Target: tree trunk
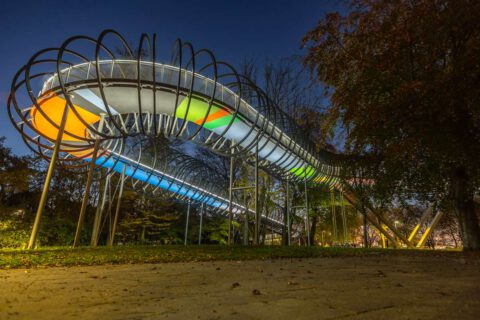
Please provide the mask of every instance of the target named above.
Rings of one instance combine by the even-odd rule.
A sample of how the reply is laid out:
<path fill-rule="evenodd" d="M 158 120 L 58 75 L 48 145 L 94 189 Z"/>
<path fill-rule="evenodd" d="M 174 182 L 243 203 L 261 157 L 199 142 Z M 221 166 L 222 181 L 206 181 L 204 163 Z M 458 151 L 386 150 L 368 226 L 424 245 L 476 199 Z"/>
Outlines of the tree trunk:
<path fill-rule="evenodd" d="M 368 232 L 368 223 L 366 213 L 362 207 L 363 221 L 363 242 L 364 248 L 368 248 L 369 247 Z"/>
<path fill-rule="evenodd" d="M 260 242 L 262 246 L 265 245 L 265 240 L 267 225 L 266 223 L 265 223 L 261 225 L 261 233 L 260 231 L 261 237 Z M 265 221 L 267 221 L 269 215 L 268 211 L 264 211 L 265 213 L 265 217 L 266 217 Z"/>
<path fill-rule="evenodd" d="M 316 228 L 318 217 L 319 216 L 315 215 L 312 218 L 311 222 L 310 235 L 310 246 L 314 246 L 315 244 L 315 240 Z"/>
<path fill-rule="evenodd" d="M 243 240 L 243 244 L 244 246 L 248 246 L 249 244 L 249 228 L 248 209 L 248 201 L 246 196 L 244 196 L 244 205 L 246 209 L 244 215 L 244 221 Z"/>
<path fill-rule="evenodd" d="M 140 237 L 140 242 L 143 243 L 145 242 L 145 233 L 146 229 L 145 225 L 143 225 L 141 230 Z"/>
<path fill-rule="evenodd" d="M 468 185 L 468 176 L 463 167 L 460 167 L 455 170 L 452 181 L 454 201 L 454 206 L 459 224 L 463 243 L 463 251 L 480 250 L 480 231 L 478 219 L 475 211 L 474 194 L 470 189 Z"/>
<path fill-rule="evenodd" d="M 287 202 L 288 200 L 286 196 L 284 197 L 283 216 L 283 223 L 284 221 L 282 228 L 282 243 L 284 246 L 288 245 L 288 228 L 287 224 L 288 224 L 287 214 L 287 210 L 288 204 Z"/>

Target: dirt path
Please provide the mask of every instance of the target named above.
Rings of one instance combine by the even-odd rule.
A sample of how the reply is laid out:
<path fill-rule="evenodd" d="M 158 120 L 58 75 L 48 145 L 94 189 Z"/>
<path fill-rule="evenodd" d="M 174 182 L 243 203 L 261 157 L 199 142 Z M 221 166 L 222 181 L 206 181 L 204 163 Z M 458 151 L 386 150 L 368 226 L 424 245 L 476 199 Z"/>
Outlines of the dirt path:
<path fill-rule="evenodd" d="M 381 256 L 377 257 L 327 258 L 264 261 L 210 262 L 103 266 L 17 270 L 0 271 L 0 319 L 279 319 L 440 319 L 479 319 L 480 309 L 480 261 L 432 257 L 412 258 L 404 257 Z"/>

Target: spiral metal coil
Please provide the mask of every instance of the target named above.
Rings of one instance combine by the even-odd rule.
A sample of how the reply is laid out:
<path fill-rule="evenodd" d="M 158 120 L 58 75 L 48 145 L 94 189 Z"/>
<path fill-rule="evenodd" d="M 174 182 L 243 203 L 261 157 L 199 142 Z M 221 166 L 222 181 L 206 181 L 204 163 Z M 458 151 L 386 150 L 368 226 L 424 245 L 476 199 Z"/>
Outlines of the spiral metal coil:
<path fill-rule="evenodd" d="M 113 30 L 104 30 L 96 39 L 88 36 L 71 36 L 58 47 L 45 49 L 38 52 L 18 71 L 13 80 L 8 105 L 9 117 L 28 147 L 37 155 L 49 161 L 64 119 L 64 131 L 59 145 L 60 155 L 58 161 L 64 167 L 85 173 L 91 160 L 98 166 L 106 168 L 108 173 L 119 172 L 127 165 L 127 176 L 142 182 L 144 187 L 163 188 L 186 200 L 203 202 L 224 211 L 228 205 L 225 198 L 226 182 L 213 170 L 200 161 L 174 151 L 169 153 L 163 145 L 174 139 L 189 140 L 222 156 L 245 157 L 258 153 L 260 167 L 281 178 L 294 182 L 307 180 L 311 183 L 323 183 L 335 188 L 340 182 L 340 166 L 325 157 L 325 149 L 318 153 L 313 144 L 291 117 L 274 104 L 262 90 L 228 63 L 219 60 L 207 49 L 195 51 L 190 43 L 176 40 L 170 63 L 157 62 L 157 46 L 156 35 L 142 34 L 137 48 L 133 50 L 119 33 Z M 242 210 L 242 206 L 235 204 L 234 212 Z"/>

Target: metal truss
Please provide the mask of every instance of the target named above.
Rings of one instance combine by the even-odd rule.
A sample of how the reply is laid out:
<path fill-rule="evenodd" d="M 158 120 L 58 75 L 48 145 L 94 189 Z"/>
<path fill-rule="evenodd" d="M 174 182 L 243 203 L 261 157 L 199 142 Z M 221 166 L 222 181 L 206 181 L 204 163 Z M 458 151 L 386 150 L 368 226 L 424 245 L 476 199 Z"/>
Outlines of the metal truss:
<path fill-rule="evenodd" d="M 190 43 L 177 39 L 169 63 L 160 62 L 157 56 L 156 35 L 142 34 L 137 48 L 131 48 L 121 34 L 113 30 L 105 30 L 96 38 L 85 36 L 70 37 L 59 46 L 39 50 L 14 76 L 8 101 L 8 112 L 10 119 L 32 152 L 50 162 L 49 171 L 37 214 L 39 220 L 55 163 L 79 173 L 89 174 L 77 231 L 79 235 L 91 182 L 98 178 L 93 174 L 94 167 L 102 167 L 106 169 L 101 179 L 114 172 L 133 178 L 132 185 L 171 192 L 184 201 L 202 203 L 220 212 L 225 211 L 231 202 L 227 194 L 227 182 L 206 164 L 192 157 L 173 151 L 165 147 L 178 138 L 207 148 L 220 156 L 237 158 L 255 155 L 257 166 L 278 177 L 294 183 L 321 183 L 340 189 L 342 174 L 341 167 L 333 154 L 325 150 L 318 150 L 295 121 L 270 99 L 263 90 L 229 64 L 219 60 L 207 49 L 195 50 Z M 233 212 L 240 212 L 246 208 L 232 202 Z M 283 225 L 282 221 L 268 218 L 277 228 Z"/>

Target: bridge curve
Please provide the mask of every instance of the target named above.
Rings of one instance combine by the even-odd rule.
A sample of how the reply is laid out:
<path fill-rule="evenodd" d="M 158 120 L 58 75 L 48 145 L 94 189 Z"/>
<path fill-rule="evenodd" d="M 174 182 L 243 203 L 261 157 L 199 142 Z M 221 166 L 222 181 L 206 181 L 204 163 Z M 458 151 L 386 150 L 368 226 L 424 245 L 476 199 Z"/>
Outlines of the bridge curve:
<path fill-rule="evenodd" d="M 194 51 L 190 44 L 177 41 L 176 51 L 170 64 L 156 62 L 155 34 L 152 41 L 147 35 L 142 35 L 136 55 L 121 35 L 111 30 L 106 30 L 96 39 L 80 35 L 68 39 L 58 48 L 44 49 L 33 56 L 30 61 L 15 75 L 8 104 L 10 118 L 32 151 L 48 159 L 53 151 L 64 119 L 64 131 L 60 142 L 60 164 L 73 168 L 86 168 L 93 158 L 96 165 L 131 177 L 155 188 L 161 188 L 191 200 L 201 202 L 221 210 L 228 209 L 228 200 L 221 191 L 215 191 L 211 184 L 207 187 L 198 181 L 186 181 L 167 173 L 168 168 L 158 169 L 158 154 L 148 158 L 128 155 L 126 149 L 128 139 L 143 137 L 154 141 L 162 137 L 190 140 L 224 156 L 243 157 L 258 153 L 261 166 L 283 179 L 330 185 L 333 189 L 340 186 L 341 168 L 338 164 L 322 157 L 295 122 L 268 98 L 266 94 L 249 79 L 241 75 L 227 63 L 217 61 L 208 50 Z M 113 38 L 123 49 L 120 55 L 107 45 L 107 37 Z M 244 209 L 240 204 L 234 204 L 234 213 Z M 89 57 L 85 54 L 89 45 L 92 50 Z M 73 50 L 80 46 L 82 50 Z M 99 146 L 95 149 L 96 140 Z"/>

